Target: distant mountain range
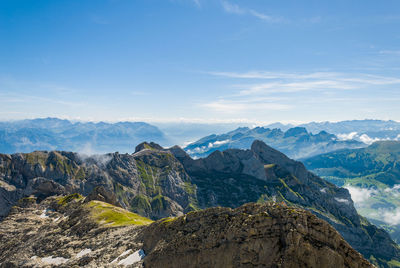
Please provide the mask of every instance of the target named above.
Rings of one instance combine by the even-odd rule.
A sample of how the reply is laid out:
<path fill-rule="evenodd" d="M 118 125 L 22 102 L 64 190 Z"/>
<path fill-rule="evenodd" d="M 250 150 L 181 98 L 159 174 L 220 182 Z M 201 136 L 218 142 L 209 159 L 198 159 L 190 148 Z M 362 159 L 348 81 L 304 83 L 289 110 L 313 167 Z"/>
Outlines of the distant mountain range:
<path fill-rule="evenodd" d="M 337 122 L 312 122 L 305 124 L 298 125 L 298 127 L 304 127 L 310 132 L 315 134 L 321 131 L 325 131 L 336 135 L 342 139 L 356 139 L 365 143 L 372 143 L 379 140 L 386 139 L 391 140 L 400 138 L 400 123 L 392 120 L 386 121 L 365 119 L 367 120 L 352 120 Z M 288 124 L 275 123 L 265 126 L 269 128 L 278 128 L 285 130 L 294 127 L 294 125 Z"/>
<path fill-rule="evenodd" d="M 350 192 L 355 203 L 356 207 L 360 214 L 366 217 L 373 222 L 388 230 L 396 241 L 400 244 L 400 142 L 396 141 L 381 141 L 373 144 L 366 148 L 350 150 L 342 150 L 312 157 L 303 161 L 307 168 L 318 175 L 337 185 L 346 187 Z"/>
<path fill-rule="evenodd" d="M 355 140 L 340 140 L 335 135 L 322 131 L 315 135 L 309 132 L 303 127 L 297 127 L 291 128 L 284 132 L 278 128 L 273 129 L 261 127 L 257 127 L 252 129 L 246 127 L 242 127 L 228 133 L 219 135 L 210 135 L 186 146 L 185 151 L 193 157 L 204 157 L 217 150 L 221 151 L 230 148 L 245 149 L 249 148 L 254 140 L 261 140 L 276 149 L 281 151 L 290 157 L 297 159 L 345 148 L 358 148 L 367 146 L 363 143 Z"/>
<path fill-rule="evenodd" d="M 152 140 L 164 146 L 171 146 L 177 143 L 186 148 L 193 157 L 203 157 L 216 150 L 223 150 L 229 148 L 248 148 L 253 140 L 259 139 L 280 150 L 294 158 L 303 158 L 344 148 L 353 148 L 362 147 L 375 141 L 388 139 L 395 140 L 400 139 L 400 123 L 394 121 L 362 120 L 345 121 L 334 123 L 329 122 L 317 123 L 313 122 L 299 126 L 287 125 L 280 123 L 276 123 L 263 127 L 251 128 L 249 124 L 228 123 L 216 124 L 186 123 L 181 122 L 148 124 L 144 122 L 125 122 L 111 123 L 75 122 L 54 118 L 44 118 L 40 119 L 0 122 L 0 153 L 30 152 L 36 150 L 65 150 L 83 152 L 87 154 L 111 152 L 133 152 L 133 145 L 148 140 Z"/>
<path fill-rule="evenodd" d="M 83 123 L 79 122 L 74 123 L 70 121 L 53 118 L 46 118 L 42 119 L 24 120 L 18 121 L 0 122 L 0 153 L 31 152 L 37 150 L 61 150 L 76 151 L 88 154 L 120 151 L 121 152 L 132 152 L 134 149 L 134 145 L 149 139 L 164 144 L 168 142 L 163 132 L 153 125 L 141 122 L 96 123 L 88 122 Z"/>

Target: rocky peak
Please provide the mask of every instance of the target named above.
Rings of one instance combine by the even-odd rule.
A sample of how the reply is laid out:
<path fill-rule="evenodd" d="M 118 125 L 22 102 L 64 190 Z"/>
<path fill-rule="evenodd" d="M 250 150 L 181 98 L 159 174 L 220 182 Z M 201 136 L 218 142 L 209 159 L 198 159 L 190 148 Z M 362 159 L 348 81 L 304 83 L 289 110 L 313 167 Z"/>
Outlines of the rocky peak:
<path fill-rule="evenodd" d="M 180 147 L 176 145 L 168 149 L 175 157 L 181 159 L 186 158 L 190 158 L 190 156 Z"/>
<path fill-rule="evenodd" d="M 283 133 L 281 129 L 277 128 L 273 128 L 275 129 L 272 129 L 268 135 L 267 136 L 267 137 L 272 138 L 283 136 L 284 133 Z"/>
<path fill-rule="evenodd" d="M 153 142 L 147 143 L 149 142 L 143 142 L 138 145 L 137 145 L 135 149 L 135 153 L 139 152 L 140 151 L 145 149 L 152 150 L 163 150 L 164 148 L 158 144 Z"/>
<path fill-rule="evenodd" d="M 308 173 L 306 169 L 302 163 L 289 158 L 284 154 L 278 151 L 267 145 L 261 141 L 257 140 L 252 143 L 251 149 L 258 157 L 262 163 L 267 164 L 275 164 L 280 166 L 284 168 L 294 175 L 300 178 L 308 178 Z"/>
<path fill-rule="evenodd" d="M 308 135 L 308 133 L 306 129 L 307 128 L 301 127 L 295 127 L 293 128 L 292 128 L 286 131 L 284 136 L 287 137 L 295 137 L 300 136 L 305 134 Z"/>

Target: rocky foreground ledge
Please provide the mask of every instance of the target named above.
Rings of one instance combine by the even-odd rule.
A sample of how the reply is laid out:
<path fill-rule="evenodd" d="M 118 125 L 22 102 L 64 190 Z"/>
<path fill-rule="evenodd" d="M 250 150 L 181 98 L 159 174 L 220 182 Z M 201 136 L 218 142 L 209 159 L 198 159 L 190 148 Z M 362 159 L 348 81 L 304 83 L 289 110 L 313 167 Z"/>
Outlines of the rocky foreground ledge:
<path fill-rule="evenodd" d="M 50 197 L 40 202 L 33 198 L 25 198 L 12 208 L 11 213 L 0 224 L 0 259 L 1 267 L 70 267 L 74 266 L 97 267 L 273 267 L 352 267 L 356 268 L 374 267 L 347 243 L 332 226 L 307 211 L 275 203 L 259 204 L 250 203 L 236 209 L 224 208 L 212 208 L 194 212 L 175 218 L 166 218 L 155 222 L 107 203 L 95 200 L 86 200 L 78 194 L 62 197 Z"/>

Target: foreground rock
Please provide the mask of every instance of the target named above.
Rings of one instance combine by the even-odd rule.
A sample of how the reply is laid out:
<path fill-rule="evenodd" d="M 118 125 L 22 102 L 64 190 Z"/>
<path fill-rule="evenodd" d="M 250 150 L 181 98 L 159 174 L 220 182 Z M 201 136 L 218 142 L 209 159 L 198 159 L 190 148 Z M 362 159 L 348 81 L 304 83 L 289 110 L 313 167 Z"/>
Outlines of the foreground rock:
<path fill-rule="evenodd" d="M 256 204 L 247 204 L 236 209 L 224 208 L 213 208 L 187 214 L 178 218 L 166 218 L 151 224 L 151 221 L 112 205 L 99 201 L 91 201 L 86 204 L 78 194 L 62 198 L 49 197 L 37 205 L 34 198 L 20 200 L 18 207 L 14 207 L 8 217 L 0 223 L 0 262 L 3 267 L 31 267 L 54 266 L 69 267 L 73 266 L 100 267 L 126 266 L 133 267 L 273 267 L 358 267 L 374 267 L 346 243 L 341 236 L 329 224 L 304 210 L 271 203 L 262 205 Z M 117 213 L 120 217 L 113 217 L 110 211 Z"/>

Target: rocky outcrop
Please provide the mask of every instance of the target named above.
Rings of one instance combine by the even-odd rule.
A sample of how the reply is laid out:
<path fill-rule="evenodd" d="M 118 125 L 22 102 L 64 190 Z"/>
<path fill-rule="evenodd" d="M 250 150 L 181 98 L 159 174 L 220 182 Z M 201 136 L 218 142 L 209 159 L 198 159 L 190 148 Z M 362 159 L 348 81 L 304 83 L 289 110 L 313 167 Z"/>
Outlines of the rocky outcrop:
<path fill-rule="evenodd" d="M 116 153 L 86 157 L 70 152 L 35 152 L 27 154 L 0 155 L 0 198 L 5 201 L 1 203 L 0 217 L 7 214 L 11 206 L 19 199 L 25 196 L 33 195 L 42 199 L 52 195 L 68 194 L 77 192 L 85 195 L 90 195 L 89 199 L 103 200 L 140 213 L 145 216 L 156 218 L 171 216 L 178 216 L 194 209 L 196 200 L 194 187 L 191 182 L 181 163 L 168 151 L 160 150 L 160 146 L 153 143 L 144 143 L 137 147 L 138 151 L 134 154 L 122 154 Z M 113 201 L 111 196 L 103 191 L 98 190 L 99 185 L 108 192 L 112 192 L 117 200 Z"/>
<path fill-rule="evenodd" d="M 330 225 L 306 211 L 275 204 L 247 204 L 236 209 L 222 208 L 214 208 L 192 213 L 176 219 L 168 219 L 159 221 L 145 228 L 142 234 L 144 244 L 143 248 L 147 255 L 144 261 L 145 267 L 305 267 L 373 267 L 359 253 L 352 249 Z"/>
<path fill-rule="evenodd" d="M 50 197 L 38 203 L 35 198 L 23 199 L 19 205 L 13 208 L 9 216 L 0 223 L 0 262 L 3 267 L 40 267 L 44 266 L 79 267 L 183 267 L 284 267 L 328 267 L 338 268 L 345 267 L 364 268 L 373 266 L 347 244 L 343 238 L 329 224 L 306 211 L 274 203 L 261 204 L 248 204 L 236 209 L 224 208 L 212 208 L 187 214 L 178 218 L 166 218 L 151 224 L 149 220 L 139 219 L 144 222 L 121 222 L 117 225 L 111 220 L 119 220 L 113 216 L 95 218 L 94 205 L 134 217 L 138 216 L 121 209 L 99 201 L 85 204 L 79 194 L 63 197 Z"/>
<path fill-rule="evenodd" d="M 121 207 L 121 204 L 118 202 L 114 193 L 108 190 L 107 190 L 102 186 L 97 186 L 99 187 L 95 187 L 93 191 L 85 198 L 85 202 L 87 203 L 93 200 L 96 200 L 104 202 L 111 204 L 115 206 Z"/>

